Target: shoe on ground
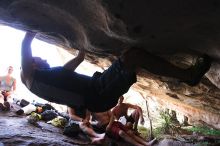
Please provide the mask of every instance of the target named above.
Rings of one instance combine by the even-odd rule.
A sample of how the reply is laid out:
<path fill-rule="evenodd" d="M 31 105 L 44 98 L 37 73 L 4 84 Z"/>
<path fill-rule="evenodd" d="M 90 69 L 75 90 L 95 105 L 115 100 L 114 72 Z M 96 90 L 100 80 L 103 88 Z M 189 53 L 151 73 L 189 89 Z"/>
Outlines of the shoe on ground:
<path fill-rule="evenodd" d="M 1 102 L 0 105 L 0 109 L 1 111 L 5 111 L 5 108 L 3 104 Z"/>
<path fill-rule="evenodd" d="M 6 111 L 10 111 L 11 107 L 10 103 L 6 101 L 7 102 L 4 102 L 5 109 Z"/>
<path fill-rule="evenodd" d="M 24 110 L 23 109 L 18 109 L 20 110 L 16 111 L 16 114 L 19 115 L 23 115 L 24 114 Z"/>

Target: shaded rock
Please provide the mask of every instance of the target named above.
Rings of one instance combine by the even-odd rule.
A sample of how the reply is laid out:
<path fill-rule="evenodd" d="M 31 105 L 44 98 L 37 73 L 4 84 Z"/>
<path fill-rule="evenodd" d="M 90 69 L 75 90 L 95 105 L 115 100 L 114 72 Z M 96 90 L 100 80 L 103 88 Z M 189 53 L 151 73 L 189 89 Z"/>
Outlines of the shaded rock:
<path fill-rule="evenodd" d="M 63 146 L 84 145 L 89 145 L 89 141 L 78 137 L 74 138 L 68 137 L 64 135 L 63 134 L 63 130 L 60 128 L 55 127 L 42 121 L 38 121 L 39 126 L 36 127 L 28 122 L 25 116 L 18 116 L 16 115 L 14 110 L 12 108 L 12 111 L 8 112 L 0 112 L 0 128 L 1 126 L 0 133 L 0 141 L 6 146 L 12 145 L 21 146 L 32 146 L 36 145 L 59 146 Z"/>
<path fill-rule="evenodd" d="M 195 145 L 191 143 L 191 144 L 178 141 L 177 141 L 170 139 L 165 139 L 161 141 L 160 141 L 158 145 L 159 146 L 193 146 Z"/>

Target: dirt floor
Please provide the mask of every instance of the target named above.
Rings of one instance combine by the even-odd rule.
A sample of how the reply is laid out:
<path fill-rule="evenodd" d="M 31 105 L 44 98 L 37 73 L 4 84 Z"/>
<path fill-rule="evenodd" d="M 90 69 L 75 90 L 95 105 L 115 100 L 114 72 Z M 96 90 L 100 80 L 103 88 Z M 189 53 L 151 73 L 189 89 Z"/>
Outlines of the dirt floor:
<path fill-rule="evenodd" d="M 82 140 L 78 140 L 78 138 L 71 138 L 66 136 L 62 134 L 62 129 L 53 126 L 42 121 L 43 122 L 38 122 L 40 126 L 41 127 L 37 127 L 29 123 L 28 122 L 26 116 L 19 116 L 15 114 L 16 107 L 14 105 L 14 109 L 13 110 L 12 108 L 10 112 L 5 112 L 1 111 L 0 114 L 0 128 L 1 126 L 0 133 L 0 142 L 4 144 L 6 146 L 14 146 L 12 145 L 21 146 L 29 146 L 29 145 L 33 146 L 37 146 L 39 145 L 44 146 L 53 145 L 53 146 L 57 145 L 62 146 L 83 145 L 88 145 L 89 141 Z"/>
<path fill-rule="evenodd" d="M 0 146 L 71 146 L 84 145 L 88 146 L 92 145 L 87 137 L 81 134 L 79 136 L 75 137 L 74 138 L 63 135 L 63 129 L 61 128 L 56 127 L 50 124 L 48 124 L 43 121 L 38 121 L 39 126 L 36 126 L 29 123 L 26 115 L 20 116 L 21 115 L 16 115 L 15 111 L 17 111 L 20 107 L 16 105 L 13 105 L 13 108 L 9 111 L 0 111 Z M 123 142 L 113 142 L 107 138 L 107 141 L 102 145 L 126 145 L 128 146 L 128 144 Z"/>
<path fill-rule="evenodd" d="M 39 126 L 36 126 L 29 123 L 26 116 L 25 115 L 21 116 L 15 114 L 15 110 L 16 112 L 20 107 L 16 105 L 13 105 L 13 107 L 10 112 L 9 110 L 8 112 L 4 111 L 0 111 L 0 146 L 73 146 L 84 145 L 88 146 L 92 145 L 88 139 L 84 136 L 80 134 L 79 136 L 75 137 L 74 138 L 63 135 L 63 130 L 62 128 L 58 128 L 50 124 L 48 124 L 43 121 L 38 121 Z M 189 135 L 184 138 L 180 136 L 174 138 L 169 136 L 165 136 L 162 138 L 157 140 L 157 142 L 152 146 L 200 146 L 201 143 L 198 143 L 194 141 L 186 141 L 187 137 L 192 138 L 192 135 Z M 128 146 L 130 145 L 126 143 L 121 141 L 113 141 L 107 137 L 105 143 L 102 145 L 107 146 Z M 203 141 L 202 145 L 206 144 L 204 140 Z M 217 145 L 219 144 L 215 143 L 212 145 L 219 146 Z"/>

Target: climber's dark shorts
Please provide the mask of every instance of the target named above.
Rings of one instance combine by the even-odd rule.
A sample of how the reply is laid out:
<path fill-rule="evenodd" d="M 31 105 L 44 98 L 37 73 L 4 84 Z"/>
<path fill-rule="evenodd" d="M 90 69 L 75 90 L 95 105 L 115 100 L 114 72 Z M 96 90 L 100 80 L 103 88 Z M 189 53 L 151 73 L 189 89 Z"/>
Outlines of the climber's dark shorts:
<path fill-rule="evenodd" d="M 126 93 L 129 89 L 132 84 L 136 82 L 136 76 L 135 72 L 128 72 L 128 71 L 124 69 L 122 62 L 119 60 L 117 60 L 106 70 L 102 73 L 98 72 L 94 73 L 94 74 L 92 78 L 92 87 L 90 87 L 94 90 L 90 96 L 85 97 L 86 105 L 89 110 L 95 112 L 103 112 L 108 110 L 115 106 L 117 104 L 119 97 Z"/>
<path fill-rule="evenodd" d="M 128 121 L 126 122 L 134 123 L 135 121 L 135 120 L 132 116 L 131 114 L 130 116 L 128 116 L 126 120 Z"/>

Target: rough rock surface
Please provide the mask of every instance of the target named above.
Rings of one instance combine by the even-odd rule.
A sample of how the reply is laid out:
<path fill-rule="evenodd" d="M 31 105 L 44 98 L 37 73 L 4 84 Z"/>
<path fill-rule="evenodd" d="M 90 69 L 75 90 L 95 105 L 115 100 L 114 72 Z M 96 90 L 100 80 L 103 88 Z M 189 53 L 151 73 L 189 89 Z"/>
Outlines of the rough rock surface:
<path fill-rule="evenodd" d="M 89 145 L 89 141 L 84 139 L 84 140 L 81 139 L 77 137 L 78 138 L 71 138 L 66 136 L 62 134 L 63 130 L 59 128 L 53 126 L 42 121 L 43 122 L 38 122 L 41 127 L 37 127 L 27 122 L 26 116 L 19 116 L 15 114 L 15 110 L 13 109 L 9 112 L 0 112 L 0 127 L 1 125 L 0 134 L 0 142 L 1 142 L 6 146 L 14 146 L 12 145 L 21 146 L 35 146 L 39 145 L 46 146 L 63 146 L 84 145 Z"/>
<path fill-rule="evenodd" d="M 25 115 L 21 116 L 15 115 L 15 111 L 20 108 L 17 105 L 13 105 L 13 107 L 10 112 L 1 111 L 0 114 L 0 146 L 77 146 L 81 145 L 92 146 L 89 141 L 85 136 L 81 135 L 77 137 L 74 138 L 63 135 L 63 130 L 64 129 L 55 127 L 50 124 L 48 124 L 43 121 L 38 121 L 39 126 L 33 126 L 35 125 L 29 123 L 26 116 Z M 181 137 L 179 134 L 179 138 L 169 137 L 171 136 L 166 136 L 167 138 L 158 139 L 152 146 L 180 146 L 178 145 L 185 146 L 192 146 L 197 145 L 197 142 L 184 141 L 184 138 L 181 139 Z M 107 137 L 106 136 L 106 141 L 101 145 L 105 146 L 109 146 L 111 145 L 120 146 L 131 146 L 131 145 L 123 141 L 111 141 L 113 140 Z M 193 136 L 187 135 L 192 138 L 196 138 L 198 136 Z M 205 141 L 203 140 L 199 140 L 203 142 Z M 218 145 L 216 142 L 214 143 Z M 187 136 L 186 134 L 185 137 Z M 185 138 L 188 139 L 190 138 Z"/>
<path fill-rule="evenodd" d="M 181 67 L 187 67 L 192 64 L 195 57 L 204 53 L 212 57 L 214 62 L 210 70 L 206 75 L 209 78 L 204 78 L 201 84 L 193 88 L 172 79 L 154 76 L 144 71 L 140 76 L 138 83 L 134 85 L 134 88 L 143 94 L 146 99 L 150 96 L 163 107 L 171 108 L 189 117 L 190 121 L 200 121 L 216 128 L 220 129 L 219 95 L 219 79 L 220 43 L 220 22 L 219 18 L 220 12 L 220 2 L 217 0 L 166 0 L 156 0 L 152 1 L 140 0 L 136 1 L 130 0 L 0 0 L 0 23 L 6 25 L 23 30 L 30 30 L 38 32 L 37 38 L 53 44 L 59 45 L 74 54 L 75 49 L 85 49 L 88 54 L 86 58 L 91 62 L 105 67 L 125 50 L 133 46 L 141 47 L 154 54 L 159 55 Z"/>
<path fill-rule="evenodd" d="M 83 134 L 82 133 L 75 137 L 69 137 L 64 135 L 63 133 L 63 129 L 61 128 L 56 127 L 43 121 L 38 121 L 36 126 L 30 123 L 29 123 L 27 119 L 27 115 L 18 115 L 14 112 L 21 108 L 20 107 L 19 105 L 13 104 L 13 108 L 9 111 L 0 111 L 0 146 L 40 146 L 73 146 L 84 145 L 91 146 L 94 144 L 91 144 L 90 140 Z M 112 141 L 110 138 L 106 137 L 106 141 L 104 141 L 103 145 L 108 145 L 111 143 L 117 143 L 121 146 L 128 145 L 130 145 L 122 141 Z"/>

